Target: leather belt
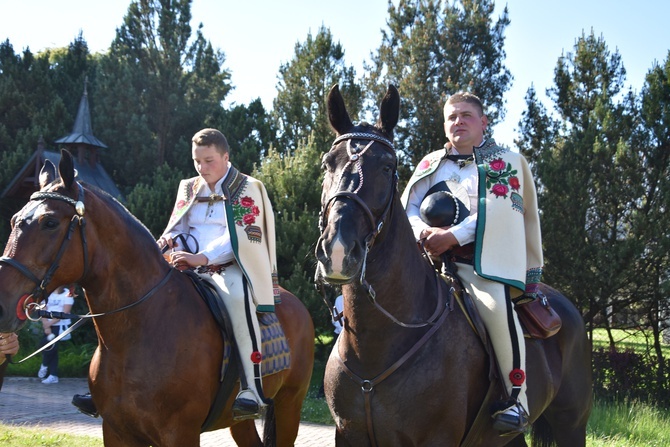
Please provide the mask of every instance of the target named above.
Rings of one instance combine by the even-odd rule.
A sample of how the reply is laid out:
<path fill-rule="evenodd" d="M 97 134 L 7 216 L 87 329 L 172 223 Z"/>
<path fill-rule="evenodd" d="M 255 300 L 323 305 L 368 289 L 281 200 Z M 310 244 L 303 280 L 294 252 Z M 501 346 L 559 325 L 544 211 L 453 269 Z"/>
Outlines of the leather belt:
<path fill-rule="evenodd" d="M 451 261 L 461 263 L 468 264 L 472 265 L 474 258 L 474 243 L 470 243 L 463 246 L 459 246 L 454 248 L 447 253 Z"/>
<path fill-rule="evenodd" d="M 229 267 L 233 265 L 235 261 L 231 261 L 223 264 L 210 264 L 212 265 L 199 266 L 194 269 L 195 273 L 200 274 L 219 274 Z"/>

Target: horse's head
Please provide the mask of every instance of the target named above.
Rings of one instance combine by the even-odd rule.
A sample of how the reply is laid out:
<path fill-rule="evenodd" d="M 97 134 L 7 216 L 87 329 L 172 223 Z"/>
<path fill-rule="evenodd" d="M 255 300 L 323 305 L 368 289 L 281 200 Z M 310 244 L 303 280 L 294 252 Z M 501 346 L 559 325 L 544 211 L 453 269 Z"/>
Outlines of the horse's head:
<path fill-rule="evenodd" d="M 26 320 L 26 310 L 31 304 L 43 301 L 57 286 L 75 282 L 82 276 L 85 264 L 84 215 L 84 191 L 81 185 L 75 181 L 75 172 L 72 157 L 68 151 L 62 151 L 59 167 L 60 181 L 55 181 L 55 168 L 51 162 L 47 162 L 40 173 L 40 191 L 33 194 L 27 204 L 11 218 L 11 232 L 0 262 L 0 332 L 13 332 L 20 328 Z"/>
<path fill-rule="evenodd" d="M 348 283 L 364 272 L 367 254 L 382 229 L 397 192 L 397 160 L 393 145 L 393 131 L 399 116 L 399 95 L 395 86 L 389 86 L 380 108 L 380 118 L 374 126 L 364 123 L 356 125 L 352 123 L 337 85 L 330 90 L 327 103 L 329 121 L 337 136 L 330 150 L 323 158 L 324 177 L 322 191 L 320 225 L 321 235 L 316 248 L 318 275 L 331 283 L 341 284 Z"/>

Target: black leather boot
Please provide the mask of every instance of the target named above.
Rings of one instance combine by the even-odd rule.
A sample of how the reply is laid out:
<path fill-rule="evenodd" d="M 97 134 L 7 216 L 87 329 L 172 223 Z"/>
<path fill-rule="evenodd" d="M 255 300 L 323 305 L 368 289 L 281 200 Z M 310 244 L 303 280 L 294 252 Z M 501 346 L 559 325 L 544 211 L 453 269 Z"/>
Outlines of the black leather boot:
<path fill-rule="evenodd" d="M 72 404 L 82 413 L 95 418 L 99 416 L 97 409 L 93 401 L 90 393 L 83 394 L 85 395 L 77 394 L 73 395 Z"/>

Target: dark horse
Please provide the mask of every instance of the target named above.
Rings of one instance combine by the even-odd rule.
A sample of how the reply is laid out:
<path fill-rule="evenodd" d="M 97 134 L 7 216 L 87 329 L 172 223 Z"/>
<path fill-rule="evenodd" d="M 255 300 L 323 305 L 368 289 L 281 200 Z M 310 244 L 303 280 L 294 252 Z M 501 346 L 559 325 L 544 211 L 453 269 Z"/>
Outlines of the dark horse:
<path fill-rule="evenodd" d="M 325 377 L 326 398 L 337 427 L 336 446 L 477 446 L 526 445 L 523 437 L 501 437 L 492 427 L 488 405 L 502 396 L 502 386 L 489 378 L 489 360 L 482 343 L 456 305 L 452 311 L 451 291 L 420 254 L 397 191 L 397 157 L 392 145 L 393 130 L 398 121 L 399 97 L 397 90 L 391 85 L 381 103 L 380 119 L 375 126 L 364 123 L 353 126 L 336 85 L 330 92 L 327 102 L 329 120 L 337 136 L 330 151 L 323 158 L 324 178 L 322 195 L 321 234 L 316 250 L 318 275 L 329 283 L 342 285 L 344 300 L 344 328 L 327 363 Z M 527 369 L 531 419 L 535 422 L 534 433 L 546 446 L 553 440 L 561 447 L 584 446 L 586 426 L 592 402 L 590 349 L 581 315 L 563 295 L 545 286 L 543 290 L 563 321 L 563 328 L 557 335 L 545 340 L 527 340 Z"/>
<path fill-rule="evenodd" d="M 118 202 L 101 191 L 76 181 L 71 154 L 63 150 L 59 166 L 60 180 L 52 182 L 31 198 L 30 202 L 12 218 L 12 230 L 0 266 L 0 332 L 14 332 L 24 324 L 26 303 L 40 301 L 60 284 L 78 283 L 82 286 L 91 312 L 106 315 L 93 318 L 99 342 L 91 362 L 88 384 L 101 417 L 105 446 L 199 446 L 201 432 L 219 387 L 225 341 L 211 313 L 187 276 L 169 266 L 148 230 Z M 293 294 L 283 291 L 276 313 L 285 333 L 290 349 L 290 367 L 263 379 L 265 395 L 274 400 L 266 416 L 266 445 L 288 446 L 293 445 L 299 428 L 301 407 L 310 383 L 314 351 L 314 330 L 311 318 L 305 307 Z M 230 426 L 233 438 L 239 446 L 263 446 L 253 420 L 236 422 L 232 420 L 231 406 L 237 391 L 232 390 L 221 415 L 208 429 L 213 430 Z"/>

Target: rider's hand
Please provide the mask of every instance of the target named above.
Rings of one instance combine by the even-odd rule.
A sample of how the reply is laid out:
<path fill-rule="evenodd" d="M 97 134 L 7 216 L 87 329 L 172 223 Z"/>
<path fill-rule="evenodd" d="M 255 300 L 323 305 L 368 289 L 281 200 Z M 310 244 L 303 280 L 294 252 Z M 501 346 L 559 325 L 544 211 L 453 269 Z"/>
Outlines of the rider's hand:
<path fill-rule="evenodd" d="M 172 265 L 178 268 L 183 267 L 195 267 L 208 264 L 208 258 L 203 254 L 194 254 L 184 251 L 176 251 L 171 253 L 171 261 Z"/>
<path fill-rule="evenodd" d="M 158 247 L 162 250 L 166 247 L 170 248 L 170 249 L 174 247 L 174 242 L 171 238 L 167 238 L 162 236 L 157 240 Z"/>
<path fill-rule="evenodd" d="M 424 246 L 429 255 L 436 257 L 453 248 L 459 245 L 458 241 L 448 227 L 429 227 L 421 231 L 420 237 L 424 242 Z"/>

